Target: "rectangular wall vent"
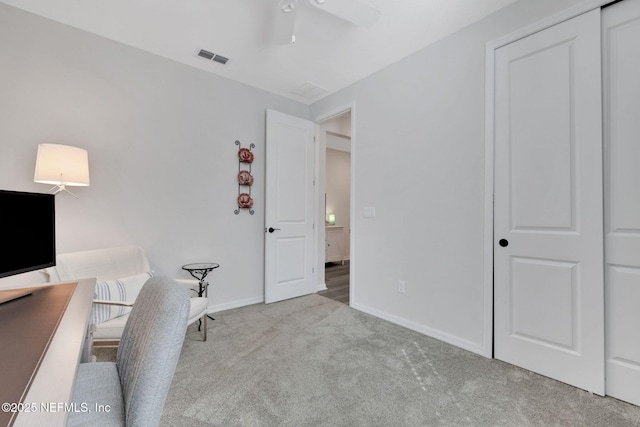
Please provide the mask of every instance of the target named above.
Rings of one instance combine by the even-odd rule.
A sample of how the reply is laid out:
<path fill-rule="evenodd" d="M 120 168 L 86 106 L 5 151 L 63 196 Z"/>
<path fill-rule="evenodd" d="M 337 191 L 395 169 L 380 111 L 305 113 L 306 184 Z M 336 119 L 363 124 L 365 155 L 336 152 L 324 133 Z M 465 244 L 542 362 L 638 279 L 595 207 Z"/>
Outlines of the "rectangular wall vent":
<path fill-rule="evenodd" d="M 196 55 L 205 59 L 214 61 L 224 65 L 225 64 L 227 63 L 229 59 L 225 57 L 206 50 L 202 49 Z"/>

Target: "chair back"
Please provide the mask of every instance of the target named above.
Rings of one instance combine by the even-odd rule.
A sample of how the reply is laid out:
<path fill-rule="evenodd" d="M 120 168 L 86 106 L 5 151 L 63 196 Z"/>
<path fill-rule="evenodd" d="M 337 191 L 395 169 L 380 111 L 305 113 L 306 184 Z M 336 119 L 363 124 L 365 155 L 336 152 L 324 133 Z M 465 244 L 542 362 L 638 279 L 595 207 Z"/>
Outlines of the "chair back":
<path fill-rule="evenodd" d="M 122 388 L 127 426 L 158 426 L 164 405 L 182 347 L 185 336 L 190 305 L 190 296 L 187 288 L 166 277 L 158 276 L 148 280 L 140 291 L 123 332 L 116 359 L 116 364 Z"/>

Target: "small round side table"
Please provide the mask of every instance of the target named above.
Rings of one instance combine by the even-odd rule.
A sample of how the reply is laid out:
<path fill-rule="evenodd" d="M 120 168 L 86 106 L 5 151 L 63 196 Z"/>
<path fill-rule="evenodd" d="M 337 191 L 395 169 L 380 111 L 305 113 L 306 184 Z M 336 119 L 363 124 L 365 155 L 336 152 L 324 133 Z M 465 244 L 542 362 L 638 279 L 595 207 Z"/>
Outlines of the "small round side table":
<path fill-rule="evenodd" d="M 212 271 L 220 266 L 218 263 L 191 263 L 182 266 L 182 269 L 188 272 L 191 276 L 197 280 L 199 287 L 197 293 L 199 298 L 203 296 L 208 297 L 208 289 L 209 283 L 205 279 L 208 274 Z M 206 322 L 204 326 L 205 339 L 206 341 Z M 208 314 L 206 316 L 212 320 L 216 320 Z"/>

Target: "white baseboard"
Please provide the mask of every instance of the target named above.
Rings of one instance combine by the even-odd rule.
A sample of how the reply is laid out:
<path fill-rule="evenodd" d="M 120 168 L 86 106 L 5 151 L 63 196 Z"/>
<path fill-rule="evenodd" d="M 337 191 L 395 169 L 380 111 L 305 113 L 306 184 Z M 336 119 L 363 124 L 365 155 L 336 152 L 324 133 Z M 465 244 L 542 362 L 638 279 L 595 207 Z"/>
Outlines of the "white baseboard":
<path fill-rule="evenodd" d="M 320 283 L 322 284 L 318 284 L 318 287 L 317 292 L 324 291 L 322 290 L 326 290 L 328 289 L 326 285 L 326 283 Z"/>
<path fill-rule="evenodd" d="M 445 332 L 422 325 L 394 315 L 369 307 L 359 304 L 351 304 L 351 307 L 355 309 L 404 327 L 455 346 L 486 357 L 491 357 L 484 354 L 484 349 L 481 343 L 477 343 L 449 334 Z"/>
<path fill-rule="evenodd" d="M 207 313 L 212 314 L 218 312 L 235 308 L 256 304 L 265 302 L 263 297 L 253 297 L 241 300 L 237 300 L 221 304 L 217 304 L 212 306 L 208 306 Z"/>

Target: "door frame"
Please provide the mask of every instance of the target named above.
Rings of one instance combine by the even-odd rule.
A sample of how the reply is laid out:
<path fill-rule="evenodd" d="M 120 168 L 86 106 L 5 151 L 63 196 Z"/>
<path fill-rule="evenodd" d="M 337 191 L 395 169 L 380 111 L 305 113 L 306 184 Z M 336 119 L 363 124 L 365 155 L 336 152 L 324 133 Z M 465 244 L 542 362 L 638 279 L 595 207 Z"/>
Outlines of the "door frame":
<path fill-rule="evenodd" d="M 495 152 L 494 148 L 495 128 L 495 51 L 504 46 L 590 11 L 611 3 L 617 0 L 586 0 L 549 17 L 487 43 L 485 50 L 485 151 L 484 216 L 484 301 L 482 353 L 485 357 L 494 358 L 494 341 L 494 284 L 493 280 L 494 272 L 494 184 Z"/>
<path fill-rule="evenodd" d="M 356 284 L 354 271 L 355 235 L 355 165 L 356 135 L 355 101 L 334 108 L 311 119 L 318 125 L 333 118 L 349 112 L 351 113 L 351 142 L 350 165 L 350 205 L 349 232 L 349 244 L 350 248 L 349 255 L 349 305 L 352 306 L 354 299 Z M 325 258 L 324 243 L 324 228 L 319 224 L 325 224 L 324 201 L 324 196 L 326 189 L 326 143 L 321 137 L 316 145 L 316 196 L 316 223 L 318 226 L 316 230 L 317 244 L 317 266 L 318 270 L 324 267 Z M 326 289 L 326 280 L 318 283 L 319 290 Z M 317 277 L 320 277 L 320 270 Z M 320 244 L 323 247 L 321 251 Z M 323 164 L 320 163 L 322 158 Z"/>

